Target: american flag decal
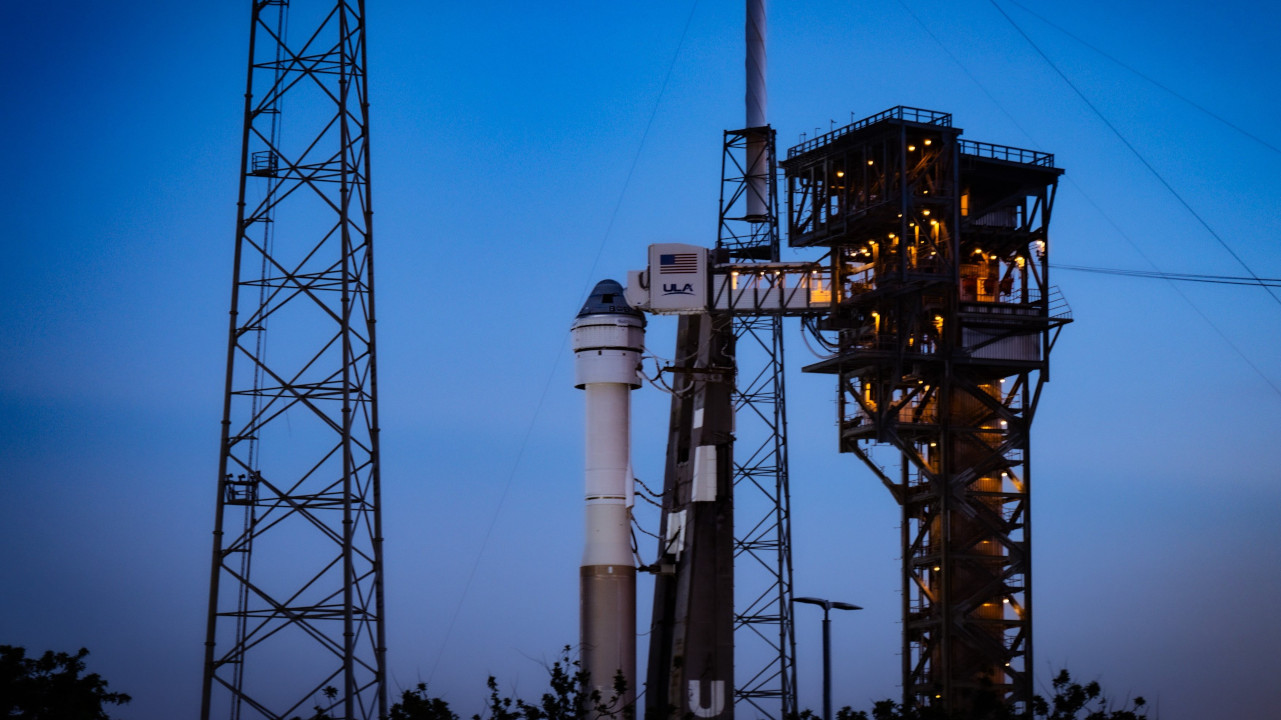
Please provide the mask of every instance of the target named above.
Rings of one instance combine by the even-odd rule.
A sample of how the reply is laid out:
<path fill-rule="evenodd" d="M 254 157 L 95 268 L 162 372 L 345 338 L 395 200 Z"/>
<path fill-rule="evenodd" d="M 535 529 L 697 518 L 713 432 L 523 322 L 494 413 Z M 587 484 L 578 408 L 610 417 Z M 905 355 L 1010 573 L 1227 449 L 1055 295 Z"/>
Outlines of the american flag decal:
<path fill-rule="evenodd" d="M 697 253 L 677 253 L 673 254 L 660 254 L 659 272 L 662 274 L 692 274 L 697 272 L 698 258 Z"/>

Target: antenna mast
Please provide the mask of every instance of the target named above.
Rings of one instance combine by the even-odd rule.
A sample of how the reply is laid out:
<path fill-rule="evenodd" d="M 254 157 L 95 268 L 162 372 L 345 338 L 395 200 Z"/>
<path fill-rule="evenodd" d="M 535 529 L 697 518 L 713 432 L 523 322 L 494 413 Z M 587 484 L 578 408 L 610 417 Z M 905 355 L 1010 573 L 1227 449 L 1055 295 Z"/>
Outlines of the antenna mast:
<path fill-rule="evenodd" d="M 244 122 L 227 362 L 200 718 L 289 718 L 321 712 L 334 719 L 379 718 L 386 716 L 384 619 L 369 146 L 364 1 L 253 2 Z"/>

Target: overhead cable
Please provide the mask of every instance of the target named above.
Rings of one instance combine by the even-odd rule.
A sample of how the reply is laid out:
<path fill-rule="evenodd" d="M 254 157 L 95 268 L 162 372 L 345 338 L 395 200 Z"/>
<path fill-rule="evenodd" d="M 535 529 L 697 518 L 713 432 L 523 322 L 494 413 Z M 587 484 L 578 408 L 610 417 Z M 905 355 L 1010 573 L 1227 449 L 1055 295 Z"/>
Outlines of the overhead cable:
<path fill-rule="evenodd" d="M 1174 281 L 1195 282 L 1213 284 L 1281 287 L 1281 278 L 1264 278 L 1237 276 L 1213 275 L 1182 273 L 1106 268 L 1059 264 L 1055 263 L 1050 266 L 1054 269 L 1132 277 L 1159 279 Z"/>
<path fill-rule="evenodd" d="M 545 404 L 551 384 L 569 341 L 567 334 L 551 366 L 529 422 L 517 446 L 515 457 L 481 542 L 440 645 L 440 649 L 428 675 L 428 683 L 435 675 L 447 650 L 449 641 L 499 518 L 514 479 L 527 450 L 532 433 Z M 596 256 L 588 273 L 589 278 L 594 277 L 598 265 L 645 145 L 646 140 L 686 37 L 698 4 L 696 0 L 692 4 L 675 51 L 669 64 L 661 87 L 630 167 L 600 243 Z M 586 297 L 593 283 L 589 280 L 581 296 Z"/>
<path fill-rule="evenodd" d="M 957 56 L 952 53 L 937 35 L 932 32 L 927 24 L 902 0 L 898 0 L 899 4 L 935 42 L 939 47 L 1019 130 L 1031 141 L 1034 147 L 1040 146 L 1032 136 Z M 1224 342 L 1233 351 L 1281 398 L 1281 390 L 1241 348 L 1219 326 L 1211 316 L 1201 309 L 1193 299 L 1183 292 L 1182 288 L 1174 281 L 1167 279 L 1171 288 Z M 1160 273 L 1157 264 L 1120 226 L 1101 206 L 1084 187 L 1074 181 L 1070 173 L 1067 177 L 1068 182 L 1130 246 L 1146 262 Z"/>
<path fill-rule="evenodd" d="M 1228 120 L 1124 62 L 1114 56 L 1065 29 L 1037 12 L 1015 0 L 1007 0 L 1012 4 L 1037 18 L 1046 24 L 1126 70 L 1134 74 L 1158 88 L 1198 110 L 1217 121 L 1272 151 L 1281 154 L 1281 149 Z"/>
<path fill-rule="evenodd" d="M 1119 130 L 1084 94 L 995 0 L 988 0 L 996 9 L 1089 108 L 1112 132 L 1140 162 L 1245 270 L 1256 282 L 1259 286 L 1264 288 L 1279 306 L 1281 299 L 1268 285 L 1263 283 L 1252 269 L 1165 178 L 1155 168 Z"/>

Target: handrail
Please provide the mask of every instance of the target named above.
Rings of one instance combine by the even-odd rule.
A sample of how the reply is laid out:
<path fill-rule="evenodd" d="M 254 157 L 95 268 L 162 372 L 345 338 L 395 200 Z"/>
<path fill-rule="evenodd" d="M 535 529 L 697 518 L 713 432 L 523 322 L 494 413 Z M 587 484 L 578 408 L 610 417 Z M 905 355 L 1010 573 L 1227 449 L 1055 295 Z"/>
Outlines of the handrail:
<path fill-rule="evenodd" d="M 881 121 L 892 119 L 950 127 L 952 114 L 924 109 L 904 106 L 896 106 L 889 109 L 805 141 L 789 149 L 787 157 L 791 158 L 830 142 L 837 138 Z"/>
<path fill-rule="evenodd" d="M 960 150 L 962 154 L 999 160 L 1016 163 L 1049 167 L 1054 167 L 1054 155 L 1051 153 L 962 139 L 960 143 Z"/>
<path fill-rule="evenodd" d="M 1058 286 L 1050 286 L 1050 293 L 1048 313 L 1050 317 L 1059 320 L 1067 320 L 1069 321 L 1073 319 L 1072 311 L 1065 297 Z"/>

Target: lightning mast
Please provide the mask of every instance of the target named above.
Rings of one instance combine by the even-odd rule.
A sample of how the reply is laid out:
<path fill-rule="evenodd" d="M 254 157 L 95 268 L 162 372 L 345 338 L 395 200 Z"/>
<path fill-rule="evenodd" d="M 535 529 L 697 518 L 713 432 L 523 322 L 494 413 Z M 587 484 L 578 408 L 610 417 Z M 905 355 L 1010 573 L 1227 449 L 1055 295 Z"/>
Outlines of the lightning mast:
<path fill-rule="evenodd" d="M 713 308 L 707 302 L 705 280 L 710 265 L 726 276 L 741 272 L 767 294 L 782 278 L 773 272 L 780 257 L 773 130 L 766 123 L 765 64 L 765 2 L 748 0 L 746 16 L 746 128 L 725 132 L 717 245 L 711 257 L 699 247 L 676 245 L 651 245 L 648 276 L 628 279 L 646 310 L 679 314 L 676 365 L 668 369 L 674 384 L 647 682 L 647 717 L 690 714 L 702 718 L 733 718 L 740 704 L 748 715 L 781 718 L 795 711 L 794 639 L 791 620 L 791 559 L 781 321 L 778 311 L 732 304 Z"/>
<path fill-rule="evenodd" d="M 735 702 L 747 705 L 749 714 L 778 719 L 795 713 L 795 640 L 792 622 L 792 564 L 784 373 L 783 318 L 778 314 L 736 313 L 733 318 L 737 370 L 734 394 L 736 452 L 732 479 L 735 490 L 735 589 L 734 634 L 736 661 Z M 766 0 L 746 0 L 746 127 L 724 133 L 721 194 L 717 246 L 721 261 L 760 264 L 761 269 L 780 261 L 775 133 L 767 121 L 766 45 L 767 21 Z M 779 277 L 762 269 L 760 274 L 767 286 Z"/>
<path fill-rule="evenodd" d="M 260 0 L 252 8 L 226 375 L 200 718 L 289 718 L 321 711 L 334 719 L 380 718 L 386 715 L 380 490 L 364 1 L 298 2 Z"/>

